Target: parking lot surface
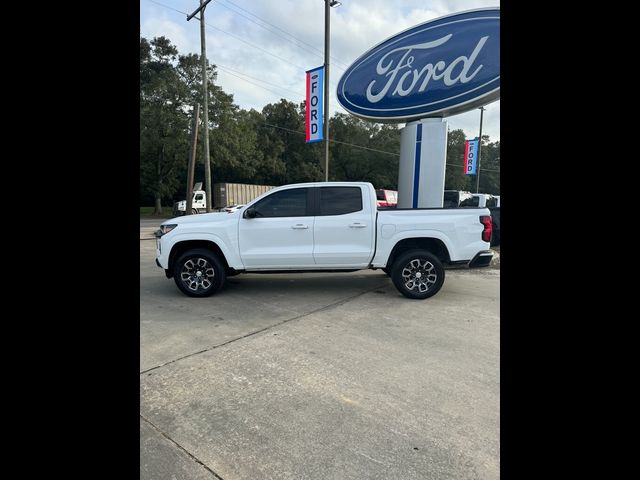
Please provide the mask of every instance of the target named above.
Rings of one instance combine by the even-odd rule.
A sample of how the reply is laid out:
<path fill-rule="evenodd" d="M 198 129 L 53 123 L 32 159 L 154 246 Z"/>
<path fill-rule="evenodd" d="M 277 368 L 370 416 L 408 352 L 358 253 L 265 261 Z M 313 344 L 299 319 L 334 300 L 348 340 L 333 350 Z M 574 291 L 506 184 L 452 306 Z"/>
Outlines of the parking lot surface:
<path fill-rule="evenodd" d="M 402 297 L 382 271 L 310 274 L 246 274 L 229 278 L 227 287 L 210 298 L 195 299 L 184 296 L 154 263 L 155 241 L 140 240 L 140 477 L 146 479 L 499 479 L 499 451 L 499 297 L 500 269 L 448 270 L 443 290 L 429 300 L 413 301 Z"/>

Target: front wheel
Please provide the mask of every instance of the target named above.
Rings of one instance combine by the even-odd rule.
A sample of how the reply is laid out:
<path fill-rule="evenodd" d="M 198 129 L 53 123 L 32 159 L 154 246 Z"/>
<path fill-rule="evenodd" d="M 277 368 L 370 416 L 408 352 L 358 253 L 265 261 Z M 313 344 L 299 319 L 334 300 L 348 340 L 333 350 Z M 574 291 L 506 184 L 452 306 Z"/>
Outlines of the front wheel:
<path fill-rule="evenodd" d="M 431 253 L 425 250 L 411 250 L 399 256 L 391 268 L 391 277 L 394 284 L 399 291 L 405 296 L 412 299 L 426 299 L 436 294 L 441 288 L 444 282 L 445 274 L 444 267 L 438 258 Z"/>
<path fill-rule="evenodd" d="M 206 249 L 194 249 L 186 252 L 177 260 L 174 266 L 174 280 L 179 289 L 188 296 L 195 297 L 203 297 L 210 296 L 222 287 L 226 278 L 224 267 L 216 254 Z"/>

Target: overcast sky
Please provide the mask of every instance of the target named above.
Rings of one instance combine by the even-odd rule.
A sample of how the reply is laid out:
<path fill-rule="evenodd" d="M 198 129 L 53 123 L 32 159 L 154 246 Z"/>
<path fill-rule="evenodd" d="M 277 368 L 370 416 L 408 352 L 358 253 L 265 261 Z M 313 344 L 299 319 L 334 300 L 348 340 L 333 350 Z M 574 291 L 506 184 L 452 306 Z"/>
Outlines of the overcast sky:
<path fill-rule="evenodd" d="M 322 65 L 324 44 L 324 0 L 212 0 L 205 11 L 207 51 L 208 60 L 218 66 L 218 83 L 226 93 L 233 94 L 235 103 L 245 109 L 253 108 L 259 111 L 267 104 L 276 102 L 283 98 L 299 103 L 305 99 L 305 71 Z M 339 112 L 346 113 L 336 100 L 336 86 L 345 69 L 364 52 L 391 36 L 415 25 L 448 14 L 476 8 L 499 6 L 498 1 L 468 0 L 342 0 L 342 5 L 331 9 L 330 113 Z M 158 36 L 167 36 L 181 53 L 200 53 L 200 36 L 199 21 L 194 18 L 187 23 L 185 15 L 176 11 L 191 13 L 199 4 L 199 0 L 140 0 L 140 34 L 149 39 Z M 478 136 L 480 111 L 476 110 L 447 118 L 450 129 L 462 128 L 468 137 Z M 500 100 L 486 106 L 483 122 L 483 134 L 489 135 L 492 141 L 500 140 Z"/>

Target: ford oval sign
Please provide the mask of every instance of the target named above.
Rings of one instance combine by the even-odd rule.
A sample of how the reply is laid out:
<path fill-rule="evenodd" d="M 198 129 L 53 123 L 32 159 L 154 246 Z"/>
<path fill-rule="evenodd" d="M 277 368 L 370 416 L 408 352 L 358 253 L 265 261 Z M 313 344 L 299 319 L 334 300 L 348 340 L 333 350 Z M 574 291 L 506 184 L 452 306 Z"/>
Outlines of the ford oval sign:
<path fill-rule="evenodd" d="M 420 24 L 390 38 L 365 53 L 348 68 L 338 83 L 337 96 L 340 103 L 346 110 L 360 117 L 378 121 L 399 122 L 428 117 L 443 117 L 468 111 L 498 99 L 500 95 L 500 8 L 491 8 L 463 12 L 443 17 Z"/>

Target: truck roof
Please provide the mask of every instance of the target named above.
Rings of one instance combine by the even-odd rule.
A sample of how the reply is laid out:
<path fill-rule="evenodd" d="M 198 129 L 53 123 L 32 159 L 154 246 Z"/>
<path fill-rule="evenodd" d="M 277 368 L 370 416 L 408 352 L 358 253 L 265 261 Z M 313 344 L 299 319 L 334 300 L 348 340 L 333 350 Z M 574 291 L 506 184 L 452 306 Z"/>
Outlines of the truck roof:
<path fill-rule="evenodd" d="M 356 185 L 369 186 L 374 186 L 369 182 L 350 182 L 344 181 L 340 182 L 334 181 L 336 182 L 311 182 L 291 184 L 285 184 L 274 188 L 289 187 L 307 187 L 330 186 L 352 186 Z"/>

